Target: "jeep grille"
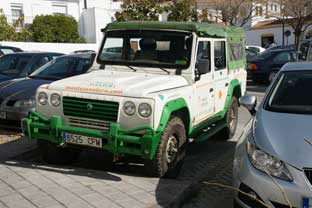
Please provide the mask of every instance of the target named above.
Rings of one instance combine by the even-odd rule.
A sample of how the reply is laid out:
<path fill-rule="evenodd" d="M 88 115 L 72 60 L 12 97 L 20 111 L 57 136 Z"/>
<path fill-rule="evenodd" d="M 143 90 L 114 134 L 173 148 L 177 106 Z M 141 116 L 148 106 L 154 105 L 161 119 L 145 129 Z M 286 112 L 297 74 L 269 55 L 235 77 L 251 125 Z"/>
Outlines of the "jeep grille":
<path fill-rule="evenodd" d="M 70 116 L 78 118 L 83 118 L 94 119 L 102 121 L 113 122 L 117 122 L 118 117 L 119 103 L 116 102 L 88 99 L 69 97 L 63 97 L 63 112 L 65 116 Z"/>

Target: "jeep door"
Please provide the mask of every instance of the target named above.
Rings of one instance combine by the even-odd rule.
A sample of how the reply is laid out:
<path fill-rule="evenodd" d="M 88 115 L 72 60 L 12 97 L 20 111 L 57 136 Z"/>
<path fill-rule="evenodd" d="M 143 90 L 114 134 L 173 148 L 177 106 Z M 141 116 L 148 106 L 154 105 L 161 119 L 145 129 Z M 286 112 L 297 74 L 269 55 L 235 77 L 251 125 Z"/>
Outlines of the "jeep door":
<path fill-rule="evenodd" d="M 223 110 L 224 108 L 228 90 L 229 86 L 229 76 L 227 68 L 226 43 L 225 39 L 222 39 L 218 40 L 214 40 L 213 43 L 213 56 L 214 58 L 212 59 L 213 63 L 213 70 L 214 92 L 214 96 L 215 112 L 217 113 Z"/>
<path fill-rule="evenodd" d="M 193 86 L 194 88 L 195 99 L 194 100 L 195 124 L 196 125 L 207 119 L 214 114 L 214 91 L 211 68 L 212 68 L 211 54 L 212 52 L 210 39 L 204 38 L 199 38 L 197 44 L 197 50 L 195 60 L 196 58 L 195 73 L 195 82 Z"/>

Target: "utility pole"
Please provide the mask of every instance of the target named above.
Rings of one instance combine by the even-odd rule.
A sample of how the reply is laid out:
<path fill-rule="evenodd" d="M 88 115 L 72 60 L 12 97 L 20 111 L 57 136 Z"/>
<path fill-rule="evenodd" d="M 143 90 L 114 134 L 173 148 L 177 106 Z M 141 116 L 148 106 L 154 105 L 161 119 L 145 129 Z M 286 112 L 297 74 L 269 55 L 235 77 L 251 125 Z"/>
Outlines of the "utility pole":
<path fill-rule="evenodd" d="M 84 0 L 84 9 L 87 9 L 88 8 L 87 1 L 88 0 Z"/>
<path fill-rule="evenodd" d="M 282 45 L 285 46 L 285 17 L 283 13 L 282 18 Z"/>

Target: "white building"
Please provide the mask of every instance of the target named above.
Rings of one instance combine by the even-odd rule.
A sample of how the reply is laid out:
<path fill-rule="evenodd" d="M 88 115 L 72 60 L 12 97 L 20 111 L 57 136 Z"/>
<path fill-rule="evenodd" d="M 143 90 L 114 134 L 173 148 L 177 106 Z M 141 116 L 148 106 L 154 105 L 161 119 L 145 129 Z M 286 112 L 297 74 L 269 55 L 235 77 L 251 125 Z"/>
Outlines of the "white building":
<path fill-rule="evenodd" d="M 281 21 L 277 20 L 264 20 L 266 21 L 261 21 L 254 24 L 250 30 L 246 31 L 246 41 L 248 45 L 256 45 L 264 47 L 265 47 L 271 44 L 269 43 L 274 43 L 277 45 L 283 45 L 283 37 L 284 39 L 284 44 L 286 45 L 290 45 L 295 43 L 295 40 L 294 31 L 291 26 L 290 26 L 286 24 L 284 26 L 284 31 Z M 306 19 L 305 23 L 304 23 L 307 28 L 305 32 L 302 35 L 300 39 L 303 40 L 312 38 L 312 17 L 307 19 Z"/>
<path fill-rule="evenodd" d="M 106 26 L 106 24 L 114 20 L 114 15 L 116 11 L 120 10 L 120 6 L 121 2 L 120 0 L 0 0 L 0 9 L 2 9 L 8 20 L 8 22 L 12 24 L 15 21 L 20 17 L 23 16 L 25 25 L 26 26 L 30 25 L 35 17 L 35 16 L 39 15 L 56 14 L 62 14 L 74 17 L 77 21 L 79 26 L 79 31 L 81 35 L 85 37 L 88 42 L 92 43 L 96 43 L 100 41 L 102 37 L 101 34 L 100 29 Z"/>

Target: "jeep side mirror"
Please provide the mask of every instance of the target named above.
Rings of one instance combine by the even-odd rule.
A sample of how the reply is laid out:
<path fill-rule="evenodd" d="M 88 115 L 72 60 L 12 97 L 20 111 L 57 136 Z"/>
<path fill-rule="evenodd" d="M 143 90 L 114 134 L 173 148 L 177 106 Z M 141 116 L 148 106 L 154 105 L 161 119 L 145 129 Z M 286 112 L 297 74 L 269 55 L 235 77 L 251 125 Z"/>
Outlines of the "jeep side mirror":
<path fill-rule="evenodd" d="M 244 96 L 239 99 L 239 103 L 243 106 L 248 109 L 249 112 L 253 115 L 255 115 L 256 111 L 257 102 L 257 98 L 254 96 Z"/>
<path fill-rule="evenodd" d="M 196 65 L 196 67 L 198 71 L 199 75 L 205 74 L 209 72 L 210 72 L 210 61 L 206 59 L 202 59 L 198 60 L 198 61 Z"/>

